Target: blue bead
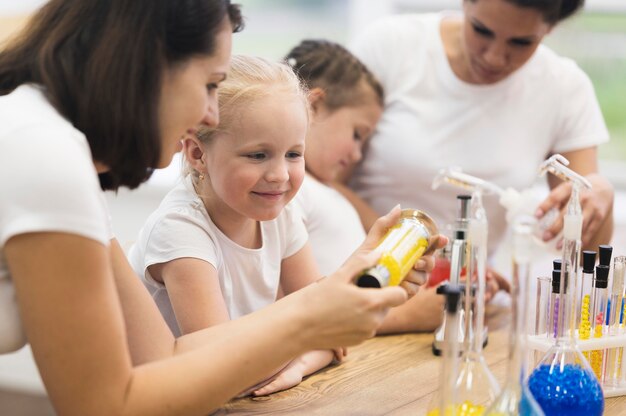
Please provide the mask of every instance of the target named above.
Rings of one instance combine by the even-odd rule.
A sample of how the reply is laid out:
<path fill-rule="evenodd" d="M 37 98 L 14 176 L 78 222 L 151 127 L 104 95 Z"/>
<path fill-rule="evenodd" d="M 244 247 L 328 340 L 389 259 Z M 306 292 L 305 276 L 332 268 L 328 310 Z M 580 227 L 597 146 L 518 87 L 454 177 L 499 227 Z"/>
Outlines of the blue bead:
<path fill-rule="evenodd" d="M 558 366 L 543 365 L 535 369 L 529 379 L 528 385 L 531 392 L 547 416 L 601 416 L 604 408 L 604 399 L 601 387 L 593 374 L 579 365 L 567 364 L 562 369 Z"/>

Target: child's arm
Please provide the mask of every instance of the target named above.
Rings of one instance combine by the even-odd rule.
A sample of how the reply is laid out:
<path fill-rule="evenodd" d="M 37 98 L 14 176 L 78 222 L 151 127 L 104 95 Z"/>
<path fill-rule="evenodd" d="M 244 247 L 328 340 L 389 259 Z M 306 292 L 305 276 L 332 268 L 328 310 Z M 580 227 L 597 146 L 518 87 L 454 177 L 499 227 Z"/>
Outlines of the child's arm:
<path fill-rule="evenodd" d="M 157 280 L 163 281 L 167 288 L 170 299 L 182 335 L 229 321 L 230 319 L 222 294 L 216 269 L 213 265 L 203 260 L 192 258 L 181 258 L 164 263 L 148 266 L 149 273 Z"/>
<path fill-rule="evenodd" d="M 307 242 L 302 248 L 293 255 L 283 260 L 281 264 L 280 286 L 284 295 L 288 295 L 318 280 L 322 277 L 315 261 L 310 243 Z"/>
<path fill-rule="evenodd" d="M 269 383 L 251 392 L 255 396 L 259 396 L 266 395 L 293 387 L 299 384 L 305 376 L 309 375 L 325 367 L 333 361 L 334 355 L 333 351 L 329 350 L 314 350 L 306 353 L 295 359 L 275 376 Z"/>
<path fill-rule="evenodd" d="M 390 309 L 381 326 L 377 331 L 377 335 L 384 334 L 412 332 L 426 332 L 435 330 L 441 323 L 443 315 L 443 296 L 436 294 L 436 288 L 425 288 L 418 291 L 416 295 L 400 306 Z"/>

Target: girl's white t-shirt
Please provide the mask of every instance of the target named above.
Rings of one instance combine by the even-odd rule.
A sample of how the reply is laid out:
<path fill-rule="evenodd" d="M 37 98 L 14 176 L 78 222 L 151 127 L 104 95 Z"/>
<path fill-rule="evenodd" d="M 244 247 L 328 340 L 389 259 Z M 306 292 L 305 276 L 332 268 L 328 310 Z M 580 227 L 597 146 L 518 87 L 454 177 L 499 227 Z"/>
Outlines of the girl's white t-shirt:
<path fill-rule="evenodd" d="M 307 174 L 293 202 L 300 210 L 309 237 L 309 241 L 320 272 L 326 276 L 336 271 L 363 242 L 366 235 L 358 213 L 349 201 L 336 190 L 324 184 Z"/>
<path fill-rule="evenodd" d="M 129 259 L 134 270 L 140 277 L 152 295 L 166 321 L 176 336 L 181 335 L 166 286 L 152 278 L 147 269 L 151 265 L 163 263 L 184 257 L 200 259 L 212 265 L 217 271 L 221 291 L 231 320 L 260 309 L 276 300 L 280 279 L 281 262 L 299 251 L 307 243 L 307 233 L 298 214 L 289 204 L 275 220 L 261 222 L 262 247 L 258 249 L 245 248 L 232 241 L 214 224 L 194 189 L 189 175 L 168 193 L 156 211 L 150 215 L 140 232 L 137 240 L 129 252 Z"/>

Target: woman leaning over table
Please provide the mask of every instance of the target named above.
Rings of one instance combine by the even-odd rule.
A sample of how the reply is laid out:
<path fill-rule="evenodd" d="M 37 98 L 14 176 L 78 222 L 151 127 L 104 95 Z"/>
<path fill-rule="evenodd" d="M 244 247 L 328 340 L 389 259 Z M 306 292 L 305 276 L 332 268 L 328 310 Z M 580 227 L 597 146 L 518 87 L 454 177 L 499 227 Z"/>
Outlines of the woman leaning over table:
<path fill-rule="evenodd" d="M 365 202 L 354 199 L 366 225 L 371 224 L 372 212 L 383 212 L 399 201 L 405 206 L 418 206 L 432 214 L 440 224 L 455 218 L 457 189 L 446 187 L 426 195 L 439 168 L 458 165 L 466 172 L 505 187 L 511 186 L 519 190 L 527 188 L 536 180 L 540 163 L 550 154 L 561 153 L 571 161 L 570 167 L 587 178 L 593 185 L 593 191 L 582 191 L 583 222 L 583 246 L 592 247 L 610 240 L 613 228 L 612 211 L 614 192 L 609 182 L 598 173 L 597 146 L 609 140 L 608 133 L 590 80 L 572 60 L 557 55 L 541 42 L 558 24 L 582 7 L 584 0 L 462 0 L 463 13 L 410 14 L 389 17 L 373 25 L 357 40 L 353 50 L 380 80 L 386 92 L 385 110 L 362 163 L 353 174 L 351 186 Z M 495 197 L 484 197 L 490 223 L 490 251 L 500 243 L 506 228 L 504 211 Z M 564 208 L 571 192 L 570 185 L 549 177 L 550 194 L 538 207 L 536 215 L 540 218 L 552 207 Z M 562 215 L 544 234 L 544 240 L 552 240 L 562 228 Z"/>

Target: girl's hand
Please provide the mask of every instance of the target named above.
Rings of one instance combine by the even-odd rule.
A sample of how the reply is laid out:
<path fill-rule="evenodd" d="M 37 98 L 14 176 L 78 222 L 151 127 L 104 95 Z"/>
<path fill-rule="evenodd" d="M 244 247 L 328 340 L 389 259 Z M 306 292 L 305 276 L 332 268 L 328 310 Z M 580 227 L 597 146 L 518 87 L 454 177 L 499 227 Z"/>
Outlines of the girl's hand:
<path fill-rule="evenodd" d="M 292 361 L 282 370 L 269 381 L 268 383 L 252 392 L 252 396 L 262 396 L 288 389 L 297 385 L 300 383 L 305 375 L 303 366 L 300 358 L 297 358 Z"/>
<path fill-rule="evenodd" d="M 445 247 L 448 242 L 447 236 L 439 235 L 433 238 L 434 242 L 431 249 L 429 250 L 429 254 L 422 256 L 416 263 L 400 285 L 402 287 L 407 291 L 409 297 L 413 296 L 418 292 L 419 287 L 427 283 L 429 276 L 435 265 L 435 261 L 434 254 L 435 250 Z"/>

